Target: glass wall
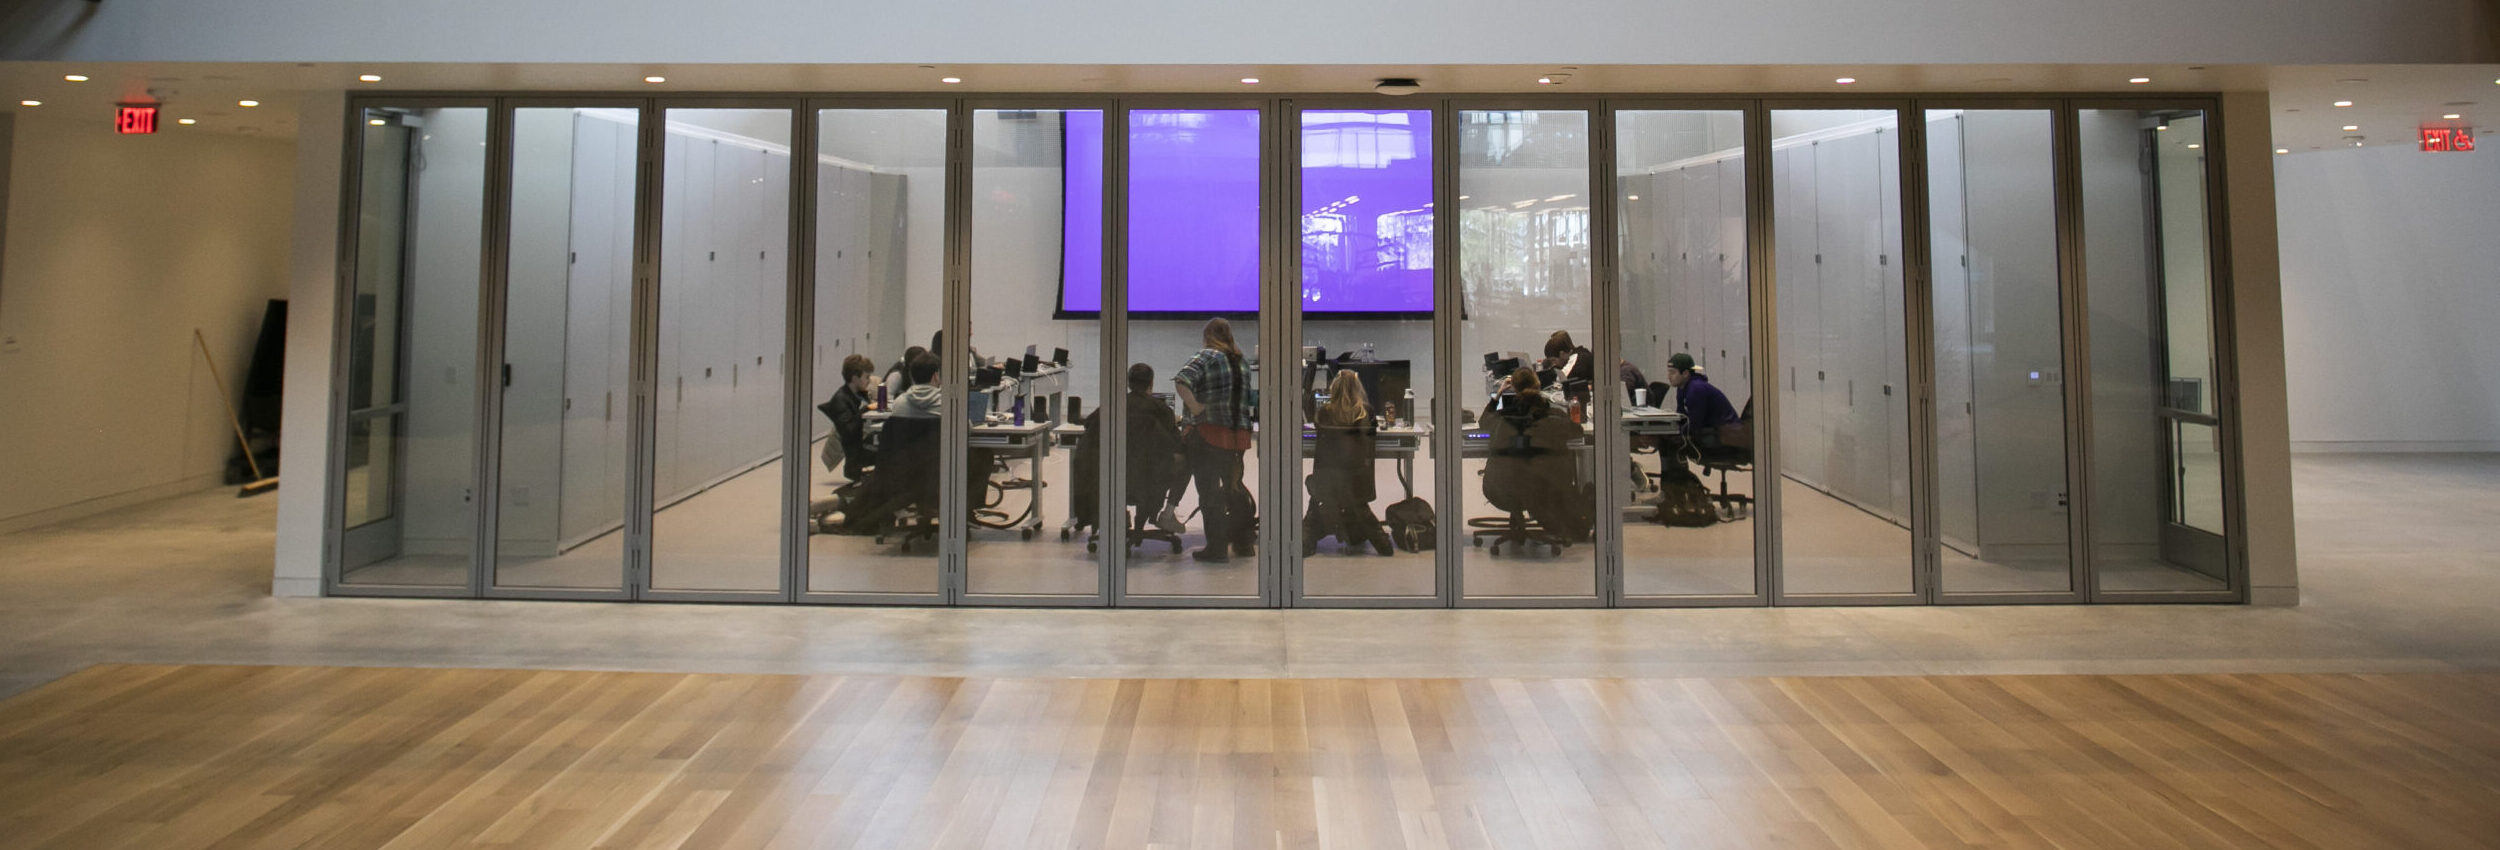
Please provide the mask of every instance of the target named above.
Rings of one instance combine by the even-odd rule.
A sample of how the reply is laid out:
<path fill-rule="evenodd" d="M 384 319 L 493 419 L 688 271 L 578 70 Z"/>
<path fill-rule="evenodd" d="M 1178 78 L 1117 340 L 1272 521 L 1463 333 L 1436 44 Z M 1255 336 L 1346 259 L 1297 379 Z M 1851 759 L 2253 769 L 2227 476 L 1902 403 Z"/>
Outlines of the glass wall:
<path fill-rule="evenodd" d="M 474 551 L 478 295 L 486 185 L 488 109 L 480 107 L 442 108 L 407 107 L 362 109 L 355 262 L 349 322 L 342 585 L 466 587 Z"/>
<path fill-rule="evenodd" d="M 971 179 L 973 403 L 983 417 L 969 432 L 967 487 L 971 488 L 966 591 L 975 595 L 1095 597 L 1103 590 L 1098 557 L 1104 540 L 1170 548 L 1145 538 L 1161 503 L 1137 497 L 1164 492 L 1147 483 L 1169 478 L 1173 424 L 1153 414 L 1154 375 L 1145 375 L 1123 416 L 1132 500 L 1140 505 L 1106 518 L 1099 515 L 1105 440 L 1100 329 L 1103 159 L 1102 110 L 984 110 L 973 110 Z"/>
<path fill-rule="evenodd" d="M 1605 465 L 1625 478 L 1624 501 L 1606 515 L 1621 525 L 1625 596 L 1758 596 L 1753 516 L 1753 362 L 1750 315 L 1744 115 L 1740 110 L 1616 112 L 1617 198 L 1621 289 L 1616 327 L 1620 356 L 1614 375 L 1600 380 L 1629 407 L 1621 422 L 1627 454 Z"/>
<path fill-rule="evenodd" d="M 639 113 L 633 108 L 524 107 L 513 110 L 509 235 L 504 312 L 500 451 L 495 587 L 623 592 L 627 507 L 630 503 L 635 406 L 632 393 Z"/>
<path fill-rule="evenodd" d="M 1771 116 L 1777 281 L 1780 493 L 1781 568 L 1787 595 L 1913 593 L 1907 360 L 1902 268 L 1898 122 L 1895 110 L 1774 110 Z"/>
<path fill-rule="evenodd" d="M 1266 268 L 1262 246 L 1262 112 L 1257 109 L 1140 109 L 1129 112 L 1126 252 L 1129 361 L 1152 369 L 1153 400 L 1168 406 L 1182 426 L 1173 448 L 1178 460 L 1160 477 L 1166 492 L 1148 524 L 1169 538 L 1140 545 L 1126 559 L 1125 591 L 1127 596 L 1256 599 L 1265 587 L 1255 540 L 1262 514 L 1255 433 L 1260 361 L 1258 314 Z M 1160 447 L 1138 447 L 1132 462 L 1163 461 Z M 1143 495 L 1131 493 L 1131 500 L 1154 500 L 1152 479 Z"/>
<path fill-rule="evenodd" d="M 1300 112 L 1299 162 L 1300 348 L 1293 380 L 1303 494 L 1301 592 L 1305 597 L 1436 598 L 1439 584 L 1432 541 L 1437 498 L 1427 445 L 1434 429 L 1435 167 L 1431 110 L 1313 110 Z"/>
<path fill-rule="evenodd" d="M 651 590 L 778 591 L 782 588 L 783 444 L 789 280 L 790 109 L 697 108 L 665 110 L 660 221 L 661 261 L 657 326 L 657 394 L 654 460 Z"/>
<path fill-rule="evenodd" d="M 1941 589 L 1947 593 L 2067 593 L 2073 590 L 2069 537 L 2066 407 L 2052 112 L 2045 109 L 1928 110 L 1925 115 L 1931 251 Z"/>
<path fill-rule="evenodd" d="M 1610 385 L 1606 371 L 1583 342 L 1592 336 L 1589 114 L 1578 110 L 1467 110 L 1459 112 L 1458 225 L 1463 306 L 1460 352 L 1470 360 L 1461 407 L 1463 510 L 1470 542 L 1461 559 L 1463 593 L 1468 597 L 1593 597 L 1598 593 L 1591 533 L 1595 507 L 1589 398 Z"/>
<path fill-rule="evenodd" d="M 2230 398 L 2221 390 L 2207 100 L 1965 100 L 1780 107 L 1758 100 L 1615 109 L 1595 127 L 1596 101 L 1447 111 L 1276 99 L 1021 102 L 941 99 L 417 99 L 357 98 L 351 261 L 342 267 L 335 589 L 360 593 L 940 604 L 1688 605 L 2229 598 Z M 1592 236 L 1611 226 L 1619 289 L 1597 291 Z M 1611 186 L 1593 186 L 1592 150 L 1612 150 Z M 1777 332 L 1755 339 L 1755 295 L 1767 301 Z M 1925 286 L 1905 272 L 1911 247 L 1932 261 Z M 1758 447 L 1777 446 L 1777 470 L 1755 467 Z"/>
<path fill-rule="evenodd" d="M 805 593 L 930 600 L 943 593 L 939 561 L 941 386 L 947 373 L 930 351 L 945 309 L 946 109 L 848 109 L 816 111 L 813 330 L 809 360 L 812 377 Z"/>
<path fill-rule="evenodd" d="M 2094 502 L 2090 522 L 2099 588 L 2105 592 L 2227 589 L 2220 408 L 2215 380 L 2205 149 L 2210 143 L 2203 114 L 2194 110 L 2086 109 L 2078 114 L 2090 333 Z"/>

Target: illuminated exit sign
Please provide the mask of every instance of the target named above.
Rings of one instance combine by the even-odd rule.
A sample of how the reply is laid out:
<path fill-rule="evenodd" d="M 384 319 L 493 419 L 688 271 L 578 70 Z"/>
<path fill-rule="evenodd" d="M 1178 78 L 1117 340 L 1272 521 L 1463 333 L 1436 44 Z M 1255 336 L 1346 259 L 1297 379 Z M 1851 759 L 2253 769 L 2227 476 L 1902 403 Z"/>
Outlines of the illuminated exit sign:
<path fill-rule="evenodd" d="M 2476 150 L 2472 127 L 2424 126 L 2420 128 L 2420 149 L 2424 152 L 2468 152 Z"/>
<path fill-rule="evenodd" d="M 131 106 L 125 105 L 118 108 L 115 126 L 119 134 L 152 134 L 156 132 L 158 108 L 154 106 Z"/>

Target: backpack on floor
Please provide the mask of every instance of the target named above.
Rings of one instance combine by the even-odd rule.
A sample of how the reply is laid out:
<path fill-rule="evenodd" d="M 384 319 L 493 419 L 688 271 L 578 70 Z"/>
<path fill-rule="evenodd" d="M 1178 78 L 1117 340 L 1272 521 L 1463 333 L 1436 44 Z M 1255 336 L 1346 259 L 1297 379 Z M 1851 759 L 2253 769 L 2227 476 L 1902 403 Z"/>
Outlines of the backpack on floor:
<path fill-rule="evenodd" d="M 1717 510 L 1710 501 L 1710 493 L 1701 480 L 1680 463 L 1671 463 L 1660 481 L 1660 499 L 1655 521 L 1663 525 L 1679 527 L 1704 527 L 1719 522 Z"/>
<path fill-rule="evenodd" d="M 1396 546 L 1408 552 L 1430 551 L 1436 548 L 1437 532 L 1437 517 L 1430 503 L 1420 497 L 1410 497 L 1390 505 L 1384 512 L 1383 519 Z"/>

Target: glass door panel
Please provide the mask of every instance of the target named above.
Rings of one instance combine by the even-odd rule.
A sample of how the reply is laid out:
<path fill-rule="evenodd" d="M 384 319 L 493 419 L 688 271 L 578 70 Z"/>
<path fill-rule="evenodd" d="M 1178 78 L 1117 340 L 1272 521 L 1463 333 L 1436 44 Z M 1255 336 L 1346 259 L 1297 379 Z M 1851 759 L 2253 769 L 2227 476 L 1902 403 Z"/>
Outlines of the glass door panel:
<path fill-rule="evenodd" d="M 816 111 L 813 334 L 809 459 L 806 593 L 928 602 L 942 594 L 937 532 L 943 488 L 938 471 L 942 448 L 935 397 L 940 366 L 930 350 L 944 310 L 947 112 L 943 109 L 842 109 Z"/>
<path fill-rule="evenodd" d="M 1622 305 L 1618 335 L 1621 359 L 1606 386 L 1631 408 L 1622 419 L 1627 453 L 1604 466 L 1627 478 L 1624 503 L 1606 513 L 1606 521 L 1621 522 L 1624 594 L 1628 597 L 1758 597 L 1753 523 L 1752 366 L 1743 111 L 1720 111 L 1624 111 L 1615 113 Z"/>
<path fill-rule="evenodd" d="M 1126 258 L 1129 374 L 1146 376 L 1153 391 L 1141 395 L 1169 408 L 1183 427 L 1167 458 L 1162 448 L 1132 447 L 1131 464 L 1162 466 L 1129 501 L 1161 503 L 1134 509 L 1152 516 L 1146 524 L 1166 537 L 1137 545 L 1125 560 L 1126 597 L 1257 600 L 1265 587 L 1255 543 L 1260 514 L 1256 429 L 1259 317 L 1265 266 L 1262 239 L 1262 112 L 1245 109 L 1135 109 L 1128 113 Z M 1068 263 L 1085 262 L 1072 239 Z M 1065 306 L 1081 310 L 1081 299 Z"/>
<path fill-rule="evenodd" d="M 639 114 L 632 108 L 525 107 L 514 109 L 503 362 L 495 585 L 500 588 L 623 591 L 633 435 L 632 367 Z"/>
<path fill-rule="evenodd" d="M 2045 109 L 1946 110 L 1925 112 L 1931 251 L 1941 592 L 1949 593 L 2068 593 L 2075 589 L 2069 547 L 2066 405 L 2052 113 Z"/>
<path fill-rule="evenodd" d="M 1612 386 L 1612 378 L 1580 341 L 1592 338 L 1589 114 L 1579 110 L 1466 110 L 1459 112 L 1458 218 L 1463 307 L 1460 351 L 1469 359 L 1460 402 L 1462 511 L 1471 544 L 1461 553 L 1462 589 L 1467 599 L 1596 597 L 1596 558 L 1591 538 L 1595 512 L 1593 438 L 1585 410 L 1592 393 Z"/>
<path fill-rule="evenodd" d="M 1438 500 L 1428 447 L 1434 427 L 1435 169 L 1431 110 L 1307 110 L 1300 112 L 1299 300 L 1301 337 L 1293 385 L 1300 457 L 1302 597 L 1434 599 L 1440 594 L 1431 530 Z"/>
<path fill-rule="evenodd" d="M 1905 595 L 1915 592 L 1912 548 L 1906 319 L 1903 297 L 1897 111 L 1797 109 L 1771 112 L 1777 277 L 1779 427 L 1781 571 L 1784 595 Z"/>
<path fill-rule="evenodd" d="M 985 415 L 968 433 L 967 459 L 972 501 L 967 540 L 967 593 L 982 596 L 1050 597 L 1091 600 L 1103 593 L 1101 547 L 1135 538 L 1145 547 L 1170 548 L 1144 531 L 1160 502 L 1099 518 L 1103 477 L 1103 400 L 1126 384 L 1104 385 L 1101 352 L 1103 110 L 972 110 L 971 346 L 977 358 L 971 397 Z M 1155 383 L 1150 376 L 1130 399 L 1125 418 L 1132 497 L 1154 490 L 1147 482 L 1169 480 L 1173 424 L 1151 413 Z"/>
<path fill-rule="evenodd" d="M 360 134 L 359 209 L 349 354 L 341 585 L 465 588 L 474 552 L 477 335 L 489 109 L 481 108 L 375 107 L 364 110 Z"/>
<path fill-rule="evenodd" d="M 693 108 L 664 110 L 656 407 L 651 590 L 778 592 L 783 586 L 784 444 L 787 301 L 789 297 L 789 198 L 792 109 Z"/>
<path fill-rule="evenodd" d="M 2211 143 L 2201 111 L 2086 109 L 2078 113 L 2092 370 L 2092 457 L 2095 498 L 2090 519 L 2095 573 L 2103 592 L 2227 590 L 2222 453 L 2213 341 L 2205 152 Z"/>

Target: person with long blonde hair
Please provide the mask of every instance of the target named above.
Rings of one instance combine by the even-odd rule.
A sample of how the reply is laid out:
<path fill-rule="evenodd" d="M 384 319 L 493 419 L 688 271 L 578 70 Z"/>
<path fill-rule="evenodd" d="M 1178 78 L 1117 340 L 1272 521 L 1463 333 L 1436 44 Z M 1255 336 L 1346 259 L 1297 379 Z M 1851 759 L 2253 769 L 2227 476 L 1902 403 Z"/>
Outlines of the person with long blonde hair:
<path fill-rule="evenodd" d="M 1305 557 L 1316 555 L 1319 539 L 1333 535 L 1346 550 L 1368 543 L 1382 556 L 1394 553 L 1393 544 L 1370 504 L 1376 497 L 1375 466 L 1377 427 L 1365 398 L 1366 391 L 1357 372 L 1347 369 L 1338 371 L 1328 386 L 1329 401 L 1314 412 L 1315 441 L 1312 472 L 1306 484 L 1311 499 L 1304 519 L 1302 547 Z"/>
<path fill-rule="evenodd" d="M 1254 555 L 1255 501 L 1243 483 L 1244 454 L 1252 445 L 1251 417 L 1248 396 L 1250 377 L 1228 320 L 1219 317 L 1210 319 L 1202 329 L 1202 349 L 1174 374 L 1175 391 L 1188 417 L 1183 449 L 1199 496 L 1199 513 L 1205 518 L 1206 546 L 1192 554 L 1199 562 L 1225 563 L 1231 554 Z"/>

